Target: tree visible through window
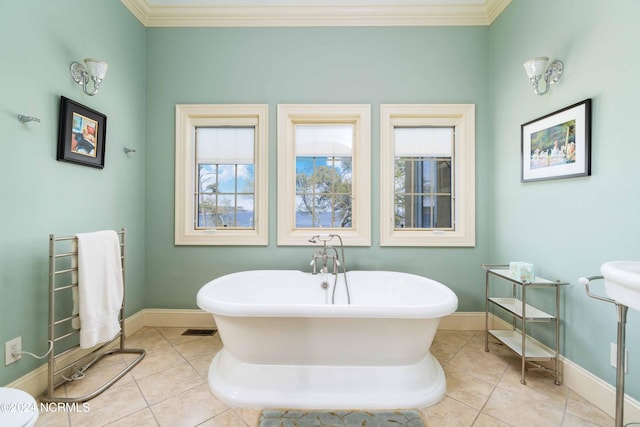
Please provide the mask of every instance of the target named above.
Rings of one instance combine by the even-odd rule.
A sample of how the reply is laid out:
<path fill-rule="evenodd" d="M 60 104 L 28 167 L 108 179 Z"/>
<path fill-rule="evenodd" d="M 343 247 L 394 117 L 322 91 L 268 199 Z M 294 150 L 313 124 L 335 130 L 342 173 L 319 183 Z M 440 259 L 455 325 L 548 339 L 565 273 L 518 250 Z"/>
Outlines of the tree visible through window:
<path fill-rule="evenodd" d="M 295 128 L 296 163 L 295 167 L 296 191 L 296 207 L 295 226 L 299 228 L 303 227 L 346 228 L 352 226 L 352 168 L 353 124 L 298 124 Z"/>
<path fill-rule="evenodd" d="M 335 157 L 298 157 L 296 161 L 296 227 L 324 227 L 341 228 L 350 227 L 352 222 L 351 215 L 352 211 L 351 202 L 351 159 Z"/>

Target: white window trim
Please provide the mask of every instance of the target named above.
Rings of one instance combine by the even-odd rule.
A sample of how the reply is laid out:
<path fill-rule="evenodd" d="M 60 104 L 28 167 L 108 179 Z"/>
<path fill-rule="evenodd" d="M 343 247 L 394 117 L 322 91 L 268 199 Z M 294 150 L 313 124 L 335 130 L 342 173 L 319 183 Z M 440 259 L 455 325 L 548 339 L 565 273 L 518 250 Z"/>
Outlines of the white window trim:
<path fill-rule="evenodd" d="M 175 198 L 175 245 L 268 245 L 268 104 L 177 104 L 176 109 Z M 220 229 L 196 230 L 194 223 L 195 165 L 195 153 L 194 128 L 198 126 L 222 126 L 255 125 L 256 132 L 254 174 L 255 178 L 254 229 Z"/>
<path fill-rule="evenodd" d="M 277 113 L 278 131 L 278 190 L 277 194 L 278 214 L 277 245 L 310 245 L 309 238 L 316 234 L 325 233 L 340 234 L 346 246 L 371 246 L 371 240 L 371 154 L 370 150 L 371 142 L 371 109 L 369 104 L 279 104 Z M 354 123 L 355 137 L 353 151 L 352 187 L 353 195 L 353 228 L 295 228 L 295 154 L 294 131 L 295 124 L 302 123 Z"/>
<path fill-rule="evenodd" d="M 381 104 L 380 113 L 380 246 L 416 246 L 469 247 L 475 246 L 475 104 Z M 450 231 L 440 230 L 394 230 L 394 155 L 393 134 L 394 126 L 414 125 L 455 126 L 454 158 L 455 206 L 455 230 Z"/>

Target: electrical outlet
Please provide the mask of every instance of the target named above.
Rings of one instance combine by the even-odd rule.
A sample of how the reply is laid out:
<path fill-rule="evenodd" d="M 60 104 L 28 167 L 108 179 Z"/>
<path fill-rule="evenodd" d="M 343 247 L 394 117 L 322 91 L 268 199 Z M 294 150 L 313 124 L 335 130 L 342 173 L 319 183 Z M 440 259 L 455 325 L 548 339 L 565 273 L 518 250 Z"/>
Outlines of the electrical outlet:
<path fill-rule="evenodd" d="M 21 359 L 21 337 L 18 337 L 6 342 L 5 343 L 5 365 L 8 365 Z"/>
<path fill-rule="evenodd" d="M 610 363 L 613 368 L 617 368 L 617 345 L 614 343 L 610 343 Z M 628 349 L 625 349 L 624 362 L 624 372 L 628 374 Z"/>

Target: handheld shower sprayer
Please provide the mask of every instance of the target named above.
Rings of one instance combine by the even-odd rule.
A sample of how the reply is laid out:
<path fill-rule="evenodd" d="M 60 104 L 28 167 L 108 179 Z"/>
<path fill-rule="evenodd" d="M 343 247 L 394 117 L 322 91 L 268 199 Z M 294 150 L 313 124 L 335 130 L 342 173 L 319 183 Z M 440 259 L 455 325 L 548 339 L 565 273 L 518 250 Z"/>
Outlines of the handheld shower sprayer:
<path fill-rule="evenodd" d="M 333 234 L 320 234 L 313 236 L 310 240 L 309 238 L 308 242 L 315 244 L 319 242 L 323 242 L 326 246 L 326 243 L 336 237 L 340 237 L 339 235 Z"/>

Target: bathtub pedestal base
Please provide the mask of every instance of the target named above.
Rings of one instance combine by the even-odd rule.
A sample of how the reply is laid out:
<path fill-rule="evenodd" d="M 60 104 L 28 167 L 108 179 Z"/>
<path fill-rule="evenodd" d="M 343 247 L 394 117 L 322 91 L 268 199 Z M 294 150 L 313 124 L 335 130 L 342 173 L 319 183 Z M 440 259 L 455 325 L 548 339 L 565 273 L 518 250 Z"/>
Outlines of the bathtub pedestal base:
<path fill-rule="evenodd" d="M 437 403 L 443 396 L 446 390 L 446 383 L 443 370 L 435 358 L 429 353 L 416 364 L 400 366 L 349 366 L 285 365 L 252 364 L 240 361 L 232 356 L 223 348 L 214 358 L 209 368 L 208 381 L 212 392 L 226 404 L 237 407 L 263 408 L 312 409 L 374 409 L 423 408 Z"/>

